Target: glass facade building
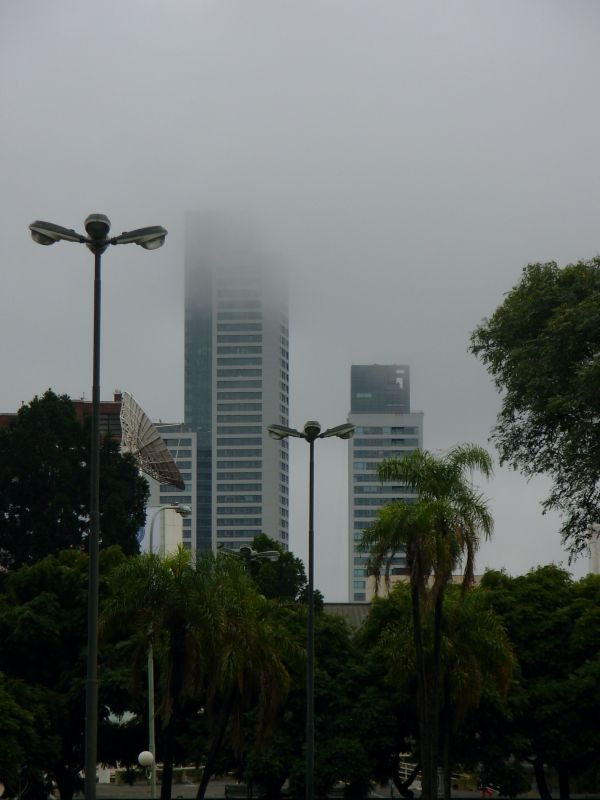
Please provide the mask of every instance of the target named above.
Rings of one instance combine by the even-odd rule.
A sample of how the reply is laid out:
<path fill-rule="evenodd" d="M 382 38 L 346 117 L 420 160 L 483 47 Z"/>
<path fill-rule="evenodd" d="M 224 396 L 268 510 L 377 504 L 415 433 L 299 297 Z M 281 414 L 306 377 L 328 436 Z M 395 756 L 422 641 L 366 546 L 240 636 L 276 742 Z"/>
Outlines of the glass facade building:
<path fill-rule="evenodd" d="M 410 410 L 410 368 L 406 365 L 352 365 L 351 370 L 351 409 L 348 420 L 356 426 L 354 438 L 349 441 L 349 602 L 366 602 L 370 600 L 366 570 L 368 554 L 359 551 L 358 546 L 362 533 L 374 520 L 382 506 L 396 499 L 412 500 L 412 496 L 404 486 L 380 482 L 377 473 L 377 465 L 385 458 L 401 458 L 405 454 L 422 446 L 423 413 Z M 398 554 L 394 569 L 402 570 L 405 566 L 404 555 Z"/>
<path fill-rule="evenodd" d="M 286 440 L 277 445 L 269 438 L 265 427 L 273 422 L 288 425 L 289 352 L 287 284 L 280 268 L 262 251 L 252 231 L 239 226 L 225 227 L 221 221 L 191 215 L 187 220 L 186 243 L 185 324 L 185 424 L 196 436 L 196 541 L 199 552 L 224 544 L 236 550 L 262 532 L 288 547 L 288 448 Z"/>

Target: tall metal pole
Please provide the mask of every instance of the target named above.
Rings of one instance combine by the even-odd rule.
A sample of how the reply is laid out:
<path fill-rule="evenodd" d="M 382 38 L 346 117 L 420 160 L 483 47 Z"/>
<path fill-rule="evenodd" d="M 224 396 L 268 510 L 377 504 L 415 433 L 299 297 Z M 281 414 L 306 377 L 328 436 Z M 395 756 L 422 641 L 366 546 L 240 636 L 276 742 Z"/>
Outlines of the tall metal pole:
<path fill-rule="evenodd" d="M 85 757 L 85 800 L 96 800 L 97 741 L 98 721 L 98 619 L 100 522 L 99 513 L 99 435 L 100 397 L 100 343 L 101 321 L 101 250 L 95 251 L 93 339 L 92 435 L 91 444 L 91 491 L 90 514 L 89 550 L 88 599 L 88 638 L 86 694 Z"/>
<path fill-rule="evenodd" d="M 156 756 L 155 733 L 155 715 L 154 670 L 153 645 L 151 640 L 148 647 L 147 669 L 148 677 L 148 719 L 149 751 L 152 753 L 153 759 L 150 769 L 150 785 L 151 789 L 150 794 L 151 800 L 154 800 L 156 796 Z M 161 507 L 155 513 L 151 521 L 149 535 L 149 553 L 153 555 L 153 541 L 154 525 L 159 515 L 166 510 L 167 507 Z"/>
<path fill-rule="evenodd" d="M 314 659 L 314 439 L 308 438 L 310 451 L 309 466 L 309 517 L 308 540 L 308 599 L 307 622 L 307 656 L 306 679 L 306 783 L 306 800 L 313 800 L 314 796 Z"/>

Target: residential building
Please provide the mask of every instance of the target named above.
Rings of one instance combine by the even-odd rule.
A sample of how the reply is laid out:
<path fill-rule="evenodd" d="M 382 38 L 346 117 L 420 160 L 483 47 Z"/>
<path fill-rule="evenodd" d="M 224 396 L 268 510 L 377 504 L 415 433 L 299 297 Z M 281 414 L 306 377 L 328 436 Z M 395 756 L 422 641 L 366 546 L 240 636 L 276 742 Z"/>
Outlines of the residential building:
<path fill-rule="evenodd" d="M 156 550 L 158 542 L 162 540 L 158 531 L 162 530 L 164 522 L 165 532 L 176 529 L 181 519 L 182 541 L 184 548 L 196 551 L 196 515 L 197 501 L 196 497 L 197 483 L 196 471 L 197 463 L 196 433 L 188 430 L 183 423 L 168 423 L 158 422 L 154 424 L 170 452 L 178 468 L 185 483 L 185 488 L 180 490 L 169 484 L 161 484 L 157 481 L 146 476 L 149 484 L 150 492 L 148 501 L 147 524 L 150 522 L 155 509 L 167 505 L 181 504 L 191 506 L 192 514 L 181 518 L 178 514 L 172 515 L 167 514 L 165 519 L 161 513 L 155 524 L 154 545 Z M 171 539 L 167 536 L 167 548 L 172 550 Z"/>
<path fill-rule="evenodd" d="M 120 440 L 121 434 L 120 414 L 122 397 L 122 391 L 115 389 L 112 400 L 101 400 L 100 405 L 99 428 L 101 437 L 108 433 L 113 437 Z M 72 399 L 77 419 L 82 423 L 86 417 L 91 417 L 92 413 L 92 401 L 83 397 L 80 399 Z M 17 412 L 0 413 L 0 427 L 9 427 L 11 420 L 17 417 Z"/>
<path fill-rule="evenodd" d="M 349 441 L 349 602 L 368 602 L 372 593 L 368 586 L 366 565 L 369 555 L 359 551 L 358 546 L 363 532 L 375 519 L 380 508 L 391 501 L 398 499 L 412 500 L 412 494 L 400 483 L 380 483 L 377 472 L 378 463 L 387 458 L 402 458 L 405 454 L 422 447 L 423 423 L 423 412 L 412 412 L 410 406 L 410 369 L 408 365 L 352 365 L 351 370 L 351 409 L 348 420 L 356 426 L 354 438 Z M 397 574 L 405 571 L 405 556 L 399 553 L 392 568 Z"/>
<path fill-rule="evenodd" d="M 185 285 L 185 424 L 197 437 L 196 482 L 196 547 L 200 553 L 223 543 L 234 549 L 248 543 L 261 531 L 287 547 L 288 541 L 288 445 L 286 439 L 277 444 L 266 433 L 268 423 L 288 424 L 289 366 L 287 283 L 281 269 L 261 248 L 252 230 L 204 216 L 192 215 L 187 219 Z"/>

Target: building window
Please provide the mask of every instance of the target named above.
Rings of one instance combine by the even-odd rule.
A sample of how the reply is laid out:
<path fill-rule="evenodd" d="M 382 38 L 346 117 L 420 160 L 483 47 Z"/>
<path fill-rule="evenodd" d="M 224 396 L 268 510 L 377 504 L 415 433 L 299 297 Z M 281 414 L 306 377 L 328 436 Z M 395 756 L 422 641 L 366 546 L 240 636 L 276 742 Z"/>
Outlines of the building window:
<path fill-rule="evenodd" d="M 217 486 L 217 492 L 240 491 L 262 492 L 262 482 L 259 482 L 253 483 L 235 483 L 231 484 L 225 483 L 219 483 Z"/>
<path fill-rule="evenodd" d="M 253 355 L 262 353 L 262 346 L 239 345 L 231 346 L 221 345 L 217 347 L 217 355 L 240 355 L 244 354 Z"/>
<path fill-rule="evenodd" d="M 220 360 L 219 364 L 222 366 L 226 364 L 240 366 L 245 365 L 254 366 L 262 364 L 262 358 L 258 357 L 248 357 L 233 357 L 225 359 Z M 219 374 L 220 370 L 216 373 Z"/>
<path fill-rule="evenodd" d="M 222 322 L 217 323 L 217 332 L 230 331 L 261 331 L 262 326 L 260 322 L 230 322 L 228 323 Z"/>
<path fill-rule="evenodd" d="M 247 400 L 262 400 L 262 392 L 255 392 L 249 391 L 245 392 L 235 391 L 219 391 L 217 394 L 217 399 L 227 401 L 239 401 L 240 399 Z"/>
<path fill-rule="evenodd" d="M 234 380 L 221 380 L 217 381 L 217 389 L 234 389 L 238 388 L 243 389 L 262 389 L 262 380 Z"/>
<path fill-rule="evenodd" d="M 226 404 L 222 403 L 218 403 L 217 407 L 217 411 L 228 411 L 232 412 L 237 411 L 247 411 L 245 412 L 253 411 L 260 412 L 262 409 L 262 403 L 251 403 L 237 402 L 235 403 L 230 403 Z"/>
<path fill-rule="evenodd" d="M 217 461 L 217 469 L 244 468 L 262 468 L 262 460 L 242 460 L 238 461 Z"/>

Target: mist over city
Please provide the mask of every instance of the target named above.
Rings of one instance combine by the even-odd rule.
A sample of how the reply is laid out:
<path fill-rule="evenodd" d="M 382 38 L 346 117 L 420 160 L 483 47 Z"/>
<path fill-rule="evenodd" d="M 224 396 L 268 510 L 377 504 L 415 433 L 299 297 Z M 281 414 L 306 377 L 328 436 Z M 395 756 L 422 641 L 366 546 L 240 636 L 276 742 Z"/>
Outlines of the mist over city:
<path fill-rule="evenodd" d="M 0 9 L 0 83 L 3 97 L 1 195 L 3 288 L 0 294 L 2 373 L 0 412 L 12 412 L 46 390 L 91 399 L 92 257 L 83 247 L 66 243 L 42 250 L 31 241 L 27 225 L 38 218 L 81 230 L 89 212 L 107 213 L 114 233 L 157 224 L 169 230 L 164 248 L 149 254 L 138 248 L 111 248 L 103 258 L 102 398 L 110 399 L 115 387 L 132 393 L 153 420 L 184 420 L 184 306 L 185 220 L 189 212 L 211 216 L 237 240 L 239 230 L 251 230 L 261 254 L 289 277 L 289 423 L 296 428 L 316 419 L 325 428 L 345 422 L 350 408 L 350 365 L 409 364 L 412 411 L 423 411 L 423 444 L 433 452 L 464 442 L 488 447 L 496 462 L 494 478 L 482 485 L 496 522 L 493 538 L 478 551 L 477 573 L 491 566 L 516 575 L 550 561 L 567 564 L 557 513 L 541 514 L 550 483 L 500 467 L 489 437 L 502 401 L 483 365 L 468 351 L 471 332 L 500 305 L 528 263 L 555 261 L 561 266 L 598 255 L 600 205 L 597 132 L 600 124 L 597 83 L 599 6 L 594 2 L 404 2 L 341 0 L 295 3 L 272 0 L 185 2 L 41 2 L 6 0 Z M 317 444 L 315 503 L 316 585 L 329 601 L 347 601 L 348 523 L 348 454 L 345 442 L 330 438 Z M 290 550 L 306 559 L 308 447 L 290 441 Z M 585 554 L 571 566 L 576 578 L 588 572 Z"/>

